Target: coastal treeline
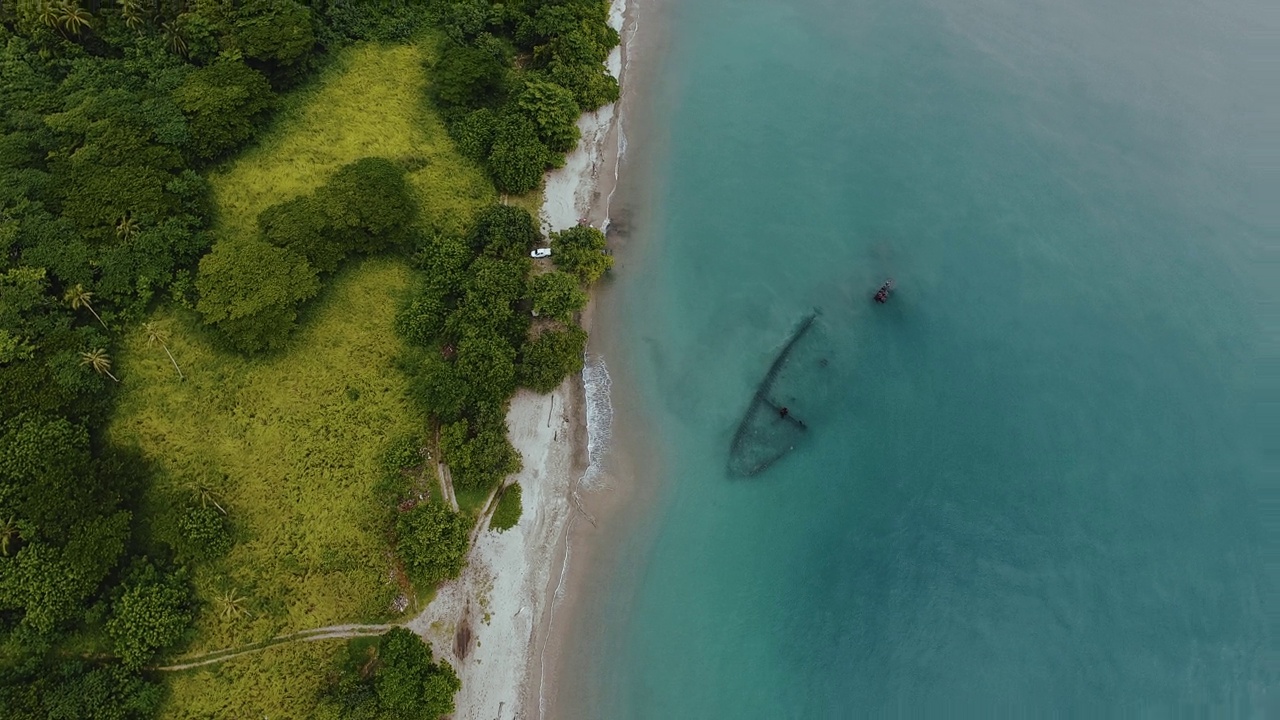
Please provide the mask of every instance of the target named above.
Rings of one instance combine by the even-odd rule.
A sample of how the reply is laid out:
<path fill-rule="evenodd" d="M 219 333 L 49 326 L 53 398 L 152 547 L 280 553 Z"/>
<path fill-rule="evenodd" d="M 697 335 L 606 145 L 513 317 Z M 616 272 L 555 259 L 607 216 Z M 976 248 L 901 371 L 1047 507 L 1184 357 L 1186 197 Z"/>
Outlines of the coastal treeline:
<path fill-rule="evenodd" d="M 601 64 L 617 40 L 602 2 L 397 2 L 250 0 L 77 2 L 64 0 L 0 5 L 0 703 L 7 717 L 151 717 L 163 698 L 163 686 L 149 669 L 163 652 L 181 645 L 201 607 L 190 584 L 194 568 L 224 556 L 236 542 L 228 513 L 197 479 L 161 534 L 141 504 L 155 469 L 136 449 L 112 445 L 103 435 L 122 376 L 112 359 L 124 333 L 141 330 L 156 351 L 166 353 L 180 382 L 184 369 L 167 344 L 169 330 L 146 321 L 160 305 L 196 311 L 230 352 L 264 354 L 284 347 L 305 305 L 350 256 L 400 253 L 426 272 L 428 285 L 401 313 L 398 329 L 414 349 L 404 362 L 420 401 L 440 423 L 439 445 L 460 487 L 492 489 L 520 463 L 504 432 L 505 402 L 519 385 L 547 391 L 580 367 L 585 334 L 572 320 L 596 274 L 576 270 L 573 247 L 592 247 L 586 265 L 607 263 L 597 231 L 575 228 L 572 240 L 551 238 L 565 272 L 534 268 L 527 251 L 543 240 L 527 211 L 497 205 L 459 223 L 470 231 L 446 237 L 420 226 L 406 159 L 369 157 L 342 167 L 310 193 L 272 205 L 259 216 L 255 233 L 215 237 L 208 172 L 246 146 L 271 122 L 280 94 L 304 85 L 333 51 L 355 40 L 398 41 L 422 32 L 439 44 L 430 99 L 442 108 L 459 149 L 485 167 L 499 191 L 529 192 L 577 141 L 576 115 L 617 98 L 617 86 Z M 414 579 L 426 585 L 459 573 L 466 543 L 466 519 L 434 502 L 417 504 L 390 521 L 387 532 Z M 421 681 L 439 689 L 447 673 L 427 663 Z M 399 640 L 388 656 L 422 655 Z"/>
<path fill-rule="evenodd" d="M 433 4 L 429 13 L 448 38 L 433 71 L 433 94 L 462 153 L 486 165 L 499 191 L 520 194 L 538 188 L 546 168 L 563 166 L 565 153 L 573 148 L 579 137 L 577 117 L 618 99 L 619 86 L 603 65 L 609 52 L 620 43 L 617 31 L 608 25 L 608 4 L 597 0 L 552 0 L 493 4 L 487 0 L 458 0 Z"/>
<path fill-rule="evenodd" d="M 484 494 L 495 488 L 502 479 L 520 469 L 520 457 L 507 439 L 505 416 L 509 397 L 521 385 L 545 393 L 582 368 L 586 334 L 569 316 L 586 305 L 585 283 L 579 275 L 558 271 L 538 272 L 528 254 L 543 238 L 530 213 L 518 207 L 495 205 L 482 212 L 467 237 L 431 237 L 415 254 L 415 262 L 428 277 L 422 292 L 400 313 L 396 324 L 404 339 L 417 349 L 404 363 L 414 379 L 415 394 L 440 424 L 439 445 L 456 487 Z M 599 265 L 606 267 L 612 259 L 603 253 L 605 239 L 599 230 L 583 226 L 571 231 L 571 237 L 593 238 Z M 564 233 L 552 233 L 552 253 L 563 244 Z M 546 313 L 534 319 L 535 307 Z"/>
<path fill-rule="evenodd" d="M 336 680 L 320 701 L 314 717 L 318 720 L 431 720 L 454 711 L 453 696 L 461 686 L 453 667 L 445 661 L 434 662 L 430 646 L 408 630 L 396 628 L 382 635 L 372 645 L 360 640 L 349 644 L 338 665 Z"/>

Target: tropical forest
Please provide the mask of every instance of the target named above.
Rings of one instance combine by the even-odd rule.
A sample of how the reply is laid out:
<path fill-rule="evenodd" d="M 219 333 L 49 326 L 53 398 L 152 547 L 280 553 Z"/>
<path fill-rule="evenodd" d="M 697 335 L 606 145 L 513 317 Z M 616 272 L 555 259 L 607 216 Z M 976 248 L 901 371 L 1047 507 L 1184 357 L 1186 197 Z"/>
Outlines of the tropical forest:
<path fill-rule="evenodd" d="M 589 289 L 610 267 L 601 231 L 585 225 L 545 236 L 536 214 L 543 177 L 578 143 L 577 118 L 619 97 L 603 61 L 619 40 L 601 0 L 25 0 L 0 6 L 0 707 L 5 718 L 435 718 L 453 712 L 459 676 L 401 622 L 430 599 L 438 583 L 461 573 L 476 517 L 492 504 L 507 527 L 520 517 L 520 487 L 497 491 L 522 460 L 507 438 L 506 403 L 520 387 L 546 393 L 582 368 L 586 334 L 577 323 Z M 530 259 L 530 251 L 549 242 L 555 253 L 546 265 Z M 454 494 L 438 492 L 446 467 Z"/>

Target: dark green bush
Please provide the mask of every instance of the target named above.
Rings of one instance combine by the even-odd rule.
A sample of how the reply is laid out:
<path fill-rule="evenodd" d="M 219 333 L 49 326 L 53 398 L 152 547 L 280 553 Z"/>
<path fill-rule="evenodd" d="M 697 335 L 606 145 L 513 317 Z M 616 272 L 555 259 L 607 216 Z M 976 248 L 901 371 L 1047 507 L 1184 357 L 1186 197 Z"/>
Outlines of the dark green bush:
<path fill-rule="evenodd" d="M 401 0 L 384 0 L 380 2 L 370 2 L 366 0 L 328 0 L 324 14 L 326 18 L 329 30 L 322 42 L 328 45 L 337 44 L 341 39 L 366 40 L 388 42 L 409 40 L 428 20 L 427 5 Z"/>
<path fill-rule="evenodd" d="M 399 515 L 396 526 L 397 551 L 414 581 L 424 587 L 432 586 L 443 580 L 457 577 L 463 567 L 467 544 L 469 526 L 467 519 L 439 503 L 423 503 Z"/>
<path fill-rule="evenodd" d="M 454 709 L 453 696 L 461 685 L 452 667 L 447 662 L 433 663 L 431 648 L 417 636 L 402 628 L 396 628 L 383 635 L 378 647 L 379 666 L 374 682 L 380 704 L 392 717 L 434 718 L 451 713 Z"/>
<path fill-rule="evenodd" d="M 129 513 L 118 510 L 118 498 L 111 488 L 111 479 L 93 459 L 87 430 L 60 417 L 28 411 L 0 422 L 0 522 L 13 527 L 5 533 L 6 547 L 0 548 L 0 603 L 13 623 L 45 635 L 83 611 L 82 603 L 94 592 L 120 559 L 129 530 Z"/>
<path fill-rule="evenodd" d="M 468 489 L 479 489 L 495 487 L 503 478 L 521 470 L 521 458 L 507 439 L 505 422 L 499 420 L 488 423 L 480 422 L 474 427 L 464 419 L 442 428 L 440 440 L 441 449 L 456 486 Z"/>
<path fill-rule="evenodd" d="M 559 232 L 553 232 L 550 237 L 554 263 L 560 268 L 575 275 L 585 284 L 590 285 L 599 279 L 613 265 L 613 257 L 605 253 L 607 244 L 604 234 L 594 227 L 578 225 Z"/>
<path fill-rule="evenodd" d="M 0 677 L 0 707 L 4 708 L 6 720 L 48 720 L 52 718 L 107 720 L 142 720 L 155 716 L 164 697 L 162 685 L 144 680 L 139 674 L 116 663 L 105 664 L 63 659 L 50 661 L 48 665 L 28 663 L 9 668 Z"/>
<path fill-rule="evenodd" d="M 548 317 L 568 323 L 571 314 L 583 308 L 588 300 L 586 293 L 582 290 L 577 276 L 564 272 L 558 271 L 536 275 L 531 282 L 531 296 L 534 313 L 541 317 Z"/>
<path fill-rule="evenodd" d="M 515 366 L 516 350 L 508 341 L 499 335 L 477 329 L 457 343 L 455 368 L 458 378 L 469 388 L 468 405 L 475 406 L 504 402 L 517 387 Z"/>
<path fill-rule="evenodd" d="M 473 251 L 491 256 L 521 259 L 540 241 L 542 236 L 532 215 L 521 207 L 508 205 L 493 205 L 480 212 L 468 240 Z"/>
<path fill-rule="evenodd" d="M 431 351 L 425 353 L 416 365 L 416 371 L 411 386 L 414 397 L 420 400 L 425 408 L 441 422 L 449 423 L 459 420 L 467 409 L 467 400 L 471 393 L 469 387 L 459 376 L 453 364 L 441 357 L 439 352 Z"/>
<path fill-rule="evenodd" d="M 503 99 L 507 75 L 509 71 L 506 59 L 472 46 L 452 42 L 445 45 L 431 75 L 433 81 L 432 90 L 437 100 L 446 108 L 471 109 L 496 106 Z"/>
<path fill-rule="evenodd" d="M 450 132 L 460 152 L 465 156 L 479 162 L 485 161 L 489 156 L 493 146 L 497 132 L 498 114 L 489 108 L 481 108 L 465 115 L 450 126 Z"/>
<path fill-rule="evenodd" d="M 234 346 L 245 352 L 254 352 L 281 347 L 286 341 L 296 319 L 298 304 L 318 293 L 319 285 L 315 270 L 298 254 L 257 239 L 234 239 L 217 242 L 211 253 L 201 260 L 197 282 L 200 298 L 197 307 L 208 323 L 216 325 Z"/>
<path fill-rule="evenodd" d="M 321 717 L 332 717 L 347 720 L 431 720 L 451 713 L 455 710 L 454 696 L 461 685 L 451 665 L 444 661 L 433 663 L 431 646 L 407 629 L 394 628 L 378 639 L 375 656 L 371 659 L 366 652 L 356 652 L 357 640 L 349 644 L 337 678 L 321 699 Z"/>
<path fill-rule="evenodd" d="M 203 560 L 220 557 L 231 549 L 232 539 L 226 527 L 223 515 L 216 508 L 205 505 L 192 505 L 177 522 L 183 543 L 183 555 L 194 559 Z"/>
<path fill-rule="evenodd" d="M 443 300 L 434 293 L 424 292 L 415 298 L 397 314 L 396 323 L 397 334 L 410 342 L 423 347 L 430 346 L 438 336 L 444 326 L 447 308 Z"/>
<path fill-rule="evenodd" d="M 566 377 L 581 371 L 584 363 L 583 355 L 587 338 L 587 333 L 575 325 L 561 330 L 545 330 L 534 339 L 526 343 L 521 350 L 521 359 L 518 369 L 520 384 L 538 392 L 549 392 L 557 387 Z"/>
<path fill-rule="evenodd" d="M 179 640 L 191 619 L 190 602 L 190 591 L 183 573 L 162 574 L 148 563 L 133 572 L 122 593 L 112 604 L 111 616 L 106 626 L 116 652 L 128 668 L 139 668 L 154 656 L 156 651 L 172 645 Z"/>
<path fill-rule="evenodd" d="M 581 112 L 572 92 L 552 82 L 530 77 L 516 100 L 517 107 L 533 122 L 540 140 L 554 153 L 566 153 L 576 145 L 580 134 L 576 122 Z"/>
<path fill-rule="evenodd" d="M 177 106 L 186 115 L 192 151 L 196 157 L 207 160 L 218 156 L 236 147 L 252 136 L 261 122 L 262 114 L 270 108 L 274 98 L 269 82 L 261 73 L 236 60 L 222 60 L 191 72 L 173 94 Z"/>
<path fill-rule="evenodd" d="M 258 225 L 264 239 L 276 246 L 288 249 L 304 257 L 310 265 L 320 272 L 333 272 L 346 256 L 348 249 L 332 230 L 328 217 L 315 197 L 309 195 L 299 197 L 268 207 L 259 215 Z"/>
<path fill-rule="evenodd" d="M 516 526 L 522 514 L 522 492 L 521 487 L 518 483 L 507 486 L 503 491 L 490 521 L 489 527 L 498 532 L 502 532 Z"/>
<path fill-rule="evenodd" d="M 504 193 L 521 194 L 532 191 L 541 185 L 543 173 L 553 162 L 562 164 L 563 157 L 554 155 L 540 139 L 534 123 L 523 115 L 515 113 L 504 113 L 497 122 L 493 145 L 488 158 L 490 170 L 497 188 Z"/>
<path fill-rule="evenodd" d="M 315 42 L 311 9 L 292 0 L 247 0 L 235 14 L 233 38 L 236 47 L 248 58 L 262 62 L 280 76 L 287 77 L 293 74 L 299 66 L 304 65 Z"/>
<path fill-rule="evenodd" d="M 316 203 L 329 220 L 329 225 L 342 239 L 348 249 L 360 252 L 374 252 L 405 238 L 416 211 L 412 193 L 403 167 L 385 158 L 367 157 L 344 166 L 315 193 Z"/>

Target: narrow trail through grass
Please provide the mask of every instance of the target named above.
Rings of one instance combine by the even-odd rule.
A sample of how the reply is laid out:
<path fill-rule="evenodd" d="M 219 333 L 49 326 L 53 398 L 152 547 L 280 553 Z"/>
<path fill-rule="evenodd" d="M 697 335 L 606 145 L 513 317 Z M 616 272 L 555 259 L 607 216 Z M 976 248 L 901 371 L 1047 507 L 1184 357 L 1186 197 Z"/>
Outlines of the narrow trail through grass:
<path fill-rule="evenodd" d="M 311 629 L 277 637 L 267 641 L 237 648 L 230 648 L 184 659 L 179 662 L 152 668 L 152 670 L 163 672 L 175 672 L 214 664 L 263 650 L 276 645 L 297 642 L 311 642 L 322 640 L 378 636 L 402 624 L 344 624 Z"/>

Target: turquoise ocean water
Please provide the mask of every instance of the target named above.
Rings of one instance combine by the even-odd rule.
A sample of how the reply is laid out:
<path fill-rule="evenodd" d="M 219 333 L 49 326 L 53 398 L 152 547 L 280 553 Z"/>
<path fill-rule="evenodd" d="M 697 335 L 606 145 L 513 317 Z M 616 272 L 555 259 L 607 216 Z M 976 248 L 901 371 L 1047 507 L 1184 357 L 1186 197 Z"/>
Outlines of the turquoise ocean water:
<path fill-rule="evenodd" d="M 666 3 L 664 61 L 646 100 L 663 141 L 629 150 L 650 153 L 652 207 L 637 213 L 634 234 L 647 250 L 615 280 L 616 335 L 663 461 L 649 514 L 616 554 L 609 590 L 594 599 L 599 630 L 578 648 L 592 667 L 571 681 L 583 718 L 846 717 L 918 710 L 959 714 L 1056 710 L 1073 715 L 1199 707 L 1257 716 L 1277 703 L 1276 637 L 1268 618 L 1277 565 L 1268 561 L 1265 440 L 1276 427 L 1261 368 L 1278 279 L 1264 240 L 1277 224 L 1275 158 L 1263 149 L 1277 102 L 1263 48 L 1276 17 L 1260 0 L 857 0 L 686 0 Z M 820 308 L 828 378 L 819 396 L 799 399 L 811 428 L 783 460 L 758 478 L 733 479 L 725 469 L 732 431 L 774 354 L 811 308 Z M 886 275 L 899 284 L 890 305 L 874 306 L 869 296 Z"/>

